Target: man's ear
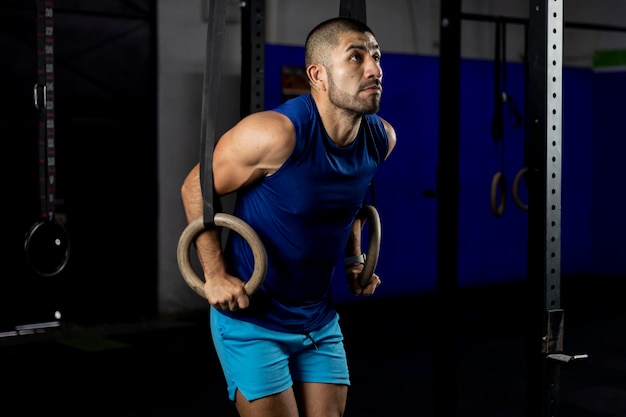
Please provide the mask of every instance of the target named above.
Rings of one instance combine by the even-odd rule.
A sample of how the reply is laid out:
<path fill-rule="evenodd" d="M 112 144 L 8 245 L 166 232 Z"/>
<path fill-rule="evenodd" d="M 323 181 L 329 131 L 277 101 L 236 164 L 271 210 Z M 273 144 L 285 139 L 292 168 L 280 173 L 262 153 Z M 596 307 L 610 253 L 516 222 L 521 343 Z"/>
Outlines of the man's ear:
<path fill-rule="evenodd" d="M 326 84 L 327 76 L 326 72 L 325 67 L 319 64 L 312 64 L 307 67 L 306 71 L 312 88 L 322 91 L 326 90 Z"/>

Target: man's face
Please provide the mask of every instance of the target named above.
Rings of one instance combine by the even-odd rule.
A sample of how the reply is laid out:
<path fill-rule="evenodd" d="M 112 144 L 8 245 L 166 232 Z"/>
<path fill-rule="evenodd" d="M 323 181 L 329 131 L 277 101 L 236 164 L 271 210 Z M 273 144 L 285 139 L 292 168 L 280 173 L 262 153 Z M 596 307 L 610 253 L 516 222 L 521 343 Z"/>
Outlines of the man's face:
<path fill-rule="evenodd" d="M 381 52 L 375 38 L 369 33 L 350 32 L 341 35 L 339 44 L 331 54 L 331 65 L 327 68 L 329 84 L 329 98 L 332 104 L 339 108 L 361 114 L 368 114 L 375 113 L 379 110 L 382 91 L 382 69 L 380 65 Z"/>

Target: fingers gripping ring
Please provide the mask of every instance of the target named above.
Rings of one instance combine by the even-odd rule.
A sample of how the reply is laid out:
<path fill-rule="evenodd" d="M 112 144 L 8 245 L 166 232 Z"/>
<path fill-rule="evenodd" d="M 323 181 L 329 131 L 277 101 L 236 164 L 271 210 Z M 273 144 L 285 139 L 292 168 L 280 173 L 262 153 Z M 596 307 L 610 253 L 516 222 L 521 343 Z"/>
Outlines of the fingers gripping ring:
<path fill-rule="evenodd" d="M 379 256 L 381 236 L 381 224 L 378 212 L 374 206 L 368 205 L 364 205 L 361 209 L 359 216 L 369 222 L 369 236 L 368 249 L 366 255 L 365 263 L 362 271 L 358 278 L 360 286 L 364 288 L 367 286 L 376 268 Z"/>
<path fill-rule="evenodd" d="M 253 229 L 246 223 L 242 220 L 234 216 L 224 213 L 216 213 L 214 217 L 215 226 L 226 227 L 241 235 L 249 244 L 253 254 L 255 263 L 253 273 L 249 279 L 245 284 L 246 293 L 250 296 L 255 292 L 262 283 L 265 277 L 267 270 L 267 255 L 264 247 L 259 237 Z M 204 290 L 204 281 L 200 279 L 193 269 L 190 260 L 190 250 L 192 245 L 199 234 L 206 230 L 202 216 L 188 224 L 181 235 L 178 242 L 177 255 L 179 269 L 188 285 L 199 295 L 206 298 Z"/>

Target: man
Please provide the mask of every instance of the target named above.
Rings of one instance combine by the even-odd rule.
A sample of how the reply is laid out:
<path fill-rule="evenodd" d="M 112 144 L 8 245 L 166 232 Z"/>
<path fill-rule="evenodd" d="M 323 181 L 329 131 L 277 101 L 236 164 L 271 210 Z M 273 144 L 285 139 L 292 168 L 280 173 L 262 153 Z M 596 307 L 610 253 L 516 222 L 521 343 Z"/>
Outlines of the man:
<path fill-rule="evenodd" d="M 204 272 L 204 290 L 210 306 L 211 333 L 228 387 L 228 392 L 241 417 L 341 417 L 344 413 L 350 381 L 339 318 L 331 300 L 331 281 L 336 263 L 345 254 L 348 259 L 361 254 L 361 222 L 357 214 L 378 168 L 395 146 L 397 136 L 392 126 L 378 116 L 382 90 L 381 52 L 373 33 L 364 23 L 348 18 L 333 18 L 318 25 L 308 35 L 305 46 L 305 61 L 311 92 L 287 101 L 273 110 L 254 113 L 240 121 L 217 141 L 212 162 L 214 189 L 218 197 L 237 192 L 234 215 L 246 222 L 257 232 L 268 254 L 268 269 L 263 283 L 250 298 L 241 279 L 252 275 L 254 258 L 247 242 L 236 233 L 230 233 L 223 253 L 221 249 L 219 230 L 207 230 L 198 236 L 194 244 Z M 189 222 L 203 215 L 203 202 L 199 177 L 199 165 L 195 165 L 185 180 L 181 193 L 186 216 Z M 363 289 L 356 280 L 364 265 L 357 261 L 345 264 L 349 287 L 355 295 L 371 295 L 382 282 L 375 273 Z"/>

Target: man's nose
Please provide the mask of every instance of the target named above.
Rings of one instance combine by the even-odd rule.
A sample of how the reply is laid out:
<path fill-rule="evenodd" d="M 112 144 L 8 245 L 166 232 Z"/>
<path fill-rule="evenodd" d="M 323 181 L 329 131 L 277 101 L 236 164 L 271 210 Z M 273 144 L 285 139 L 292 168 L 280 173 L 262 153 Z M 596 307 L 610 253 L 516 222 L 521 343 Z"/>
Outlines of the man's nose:
<path fill-rule="evenodd" d="M 382 80 L 383 73 L 380 65 L 379 62 L 372 57 L 369 58 L 371 59 L 368 59 L 366 72 L 367 78 L 377 78 L 378 80 Z"/>

